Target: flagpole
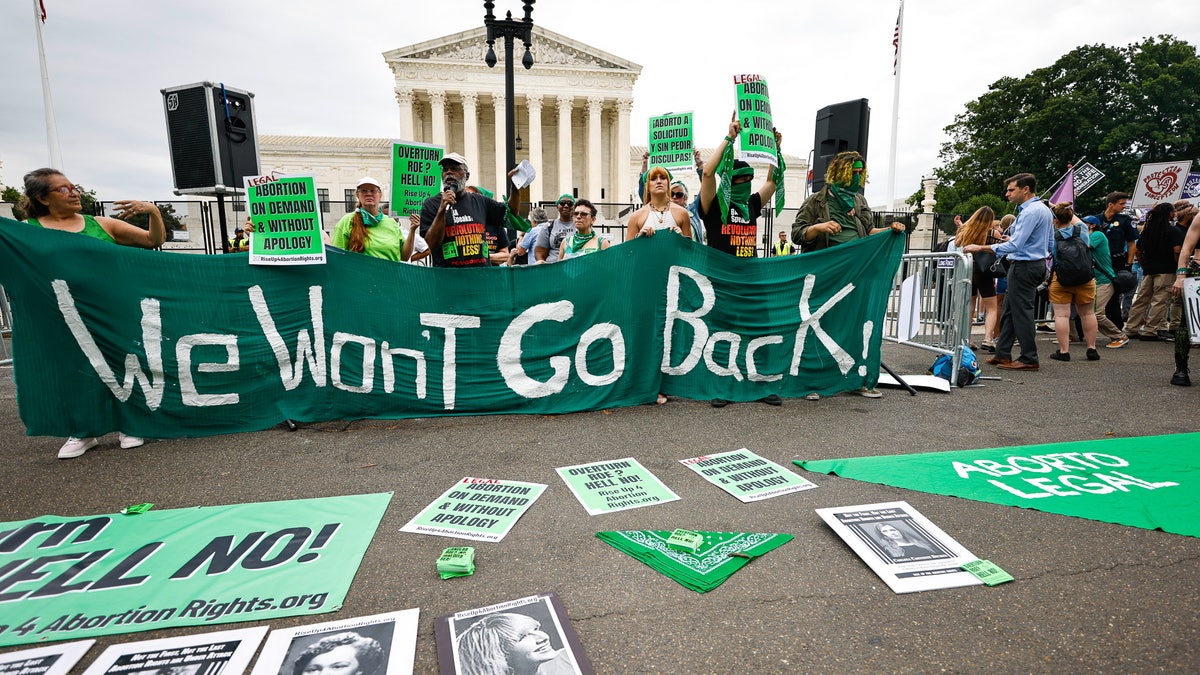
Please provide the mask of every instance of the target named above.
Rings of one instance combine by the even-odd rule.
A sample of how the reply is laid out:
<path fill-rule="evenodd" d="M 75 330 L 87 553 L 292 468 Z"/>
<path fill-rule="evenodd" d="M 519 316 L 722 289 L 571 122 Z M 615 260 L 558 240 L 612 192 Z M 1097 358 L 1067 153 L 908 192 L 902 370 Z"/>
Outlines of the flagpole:
<path fill-rule="evenodd" d="M 1064 180 L 1071 171 L 1071 167 L 1080 165 L 1086 160 L 1086 156 L 1082 157 L 1074 163 L 1069 165 L 1068 171 L 1063 174 L 1048 188 L 1042 192 L 1038 197 L 1041 198 L 1048 194 L 1052 194 L 1054 189 Z"/>
<path fill-rule="evenodd" d="M 43 24 L 44 20 L 41 8 L 41 0 L 33 0 L 38 51 L 45 111 L 50 167 L 63 171 L 63 164 L 55 120 L 53 105 L 43 39 Z"/>
<path fill-rule="evenodd" d="M 894 38 L 895 46 L 893 111 L 891 130 L 891 141 L 889 157 L 887 200 L 885 210 L 893 211 L 897 152 L 898 111 L 900 92 L 901 57 L 902 41 L 903 7 L 903 0 L 900 0 L 900 6 Z"/>

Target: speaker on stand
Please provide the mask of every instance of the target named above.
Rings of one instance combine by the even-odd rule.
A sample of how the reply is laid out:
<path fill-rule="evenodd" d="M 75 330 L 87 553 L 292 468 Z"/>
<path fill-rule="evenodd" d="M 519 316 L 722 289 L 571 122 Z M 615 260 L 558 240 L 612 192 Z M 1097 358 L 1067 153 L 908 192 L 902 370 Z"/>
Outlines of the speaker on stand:
<path fill-rule="evenodd" d="M 812 192 L 816 193 L 825 186 L 825 174 L 829 161 L 840 152 L 857 151 L 866 160 L 869 131 L 870 108 L 866 98 L 826 106 L 818 111 L 816 117 L 814 147 L 814 157 L 812 165 Z"/>

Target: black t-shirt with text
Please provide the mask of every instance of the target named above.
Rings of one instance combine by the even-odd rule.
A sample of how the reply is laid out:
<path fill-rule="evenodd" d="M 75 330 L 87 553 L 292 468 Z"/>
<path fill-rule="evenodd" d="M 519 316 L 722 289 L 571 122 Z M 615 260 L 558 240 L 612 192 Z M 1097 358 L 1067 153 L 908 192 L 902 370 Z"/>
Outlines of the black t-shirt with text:
<path fill-rule="evenodd" d="M 761 196 L 755 191 L 749 198 L 749 220 L 745 219 L 730 205 L 728 214 L 719 214 L 718 199 L 715 195 L 708 211 L 701 210 L 700 216 L 705 228 L 707 243 L 711 247 L 741 258 L 756 258 L 757 232 L 757 219 L 762 209 Z"/>
<path fill-rule="evenodd" d="M 501 203 L 473 192 L 466 192 L 457 197 L 456 204 L 447 207 L 444 217 L 444 237 L 440 246 L 431 247 L 432 264 L 436 267 L 470 267 L 491 265 L 487 254 L 501 247 L 508 248 L 508 239 L 504 231 L 505 206 Z M 426 236 L 436 216 L 441 200 L 440 192 L 423 202 L 420 220 L 420 233 Z M 489 245 L 489 239 L 496 243 Z"/>

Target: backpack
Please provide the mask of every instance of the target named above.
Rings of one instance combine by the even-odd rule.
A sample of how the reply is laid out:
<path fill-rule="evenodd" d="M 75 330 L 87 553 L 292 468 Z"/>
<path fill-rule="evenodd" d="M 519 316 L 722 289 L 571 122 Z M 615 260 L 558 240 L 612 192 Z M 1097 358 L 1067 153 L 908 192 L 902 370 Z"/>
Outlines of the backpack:
<path fill-rule="evenodd" d="M 1083 237 L 1081 227 L 1072 226 L 1075 233 L 1064 237 L 1061 230 L 1056 230 L 1056 249 L 1054 271 L 1061 286 L 1068 287 L 1078 286 L 1086 283 L 1094 278 L 1093 263 L 1089 244 Z"/>
<path fill-rule="evenodd" d="M 979 380 L 982 374 L 982 370 L 979 366 L 977 358 L 973 351 L 965 345 L 962 349 L 962 358 L 957 380 L 957 386 L 962 387 L 974 384 Z M 951 369 L 953 361 L 951 355 L 941 355 L 934 362 L 928 373 L 947 380 L 951 381 Z"/>

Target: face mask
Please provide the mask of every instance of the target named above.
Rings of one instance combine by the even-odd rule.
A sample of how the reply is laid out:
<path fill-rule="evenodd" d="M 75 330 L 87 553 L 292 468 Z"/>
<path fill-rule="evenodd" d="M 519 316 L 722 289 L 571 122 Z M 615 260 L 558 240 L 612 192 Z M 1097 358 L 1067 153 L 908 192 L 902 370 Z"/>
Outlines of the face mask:
<path fill-rule="evenodd" d="M 856 191 L 862 186 L 861 174 L 856 173 L 855 175 L 854 173 L 849 186 L 849 190 Z"/>
<path fill-rule="evenodd" d="M 751 193 L 751 181 L 732 185 L 731 199 L 733 203 L 742 204 L 747 204 L 749 201 Z"/>

